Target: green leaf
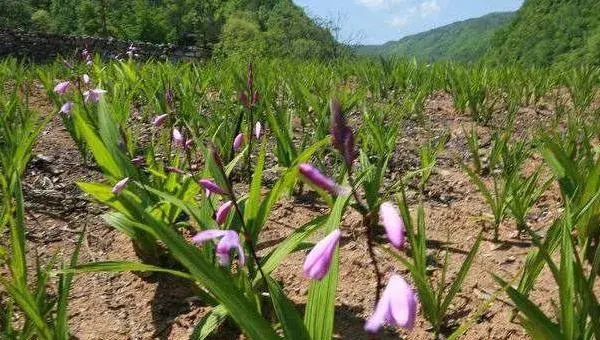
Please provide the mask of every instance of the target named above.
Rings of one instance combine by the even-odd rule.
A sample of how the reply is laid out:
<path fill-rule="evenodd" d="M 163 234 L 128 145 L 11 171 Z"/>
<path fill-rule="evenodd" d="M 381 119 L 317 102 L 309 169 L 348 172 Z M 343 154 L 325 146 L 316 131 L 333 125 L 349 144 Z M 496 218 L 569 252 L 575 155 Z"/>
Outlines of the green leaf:
<path fill-rule="evenodd" d="M 265 165 L 266 151 L 267 145 L 265 136 L 262 144 L 258 158 L 256 162 L 254 173 L 253 173 L 249 196 L 244 212 L 244 218 L 247 224 L 249 231 L 253 236 L 258 234 L 254 231 L 257 229 L 255 225 L 257 216 L 259 211 L 261 195 L 261 190 L 263 171 Z"/>
<path fill-rule="evenodd" d="M 125 178 L 126 174 L 120 166 L 119 162 L 113 157 L 113 153 L 108 149 L 100 138 L 85 119 L 79 115 L 75 114 L 73 117 L 74 122 L 79 132 L 85 140 L 91 151 L 97 163 L 100 167 L 105 175 L 111 176 L 113 180 L 119 180 Z"/>
<path fill-rule="evenodd" d="M 473 262 L 477 253 L 482 240 L 483 231 L 479 233 L 479 234 L 475 243 L 472 247 L 469 253 L 463 263 L 459 271 L 444 300 L 440 309 L 440 314 L 444 316 L 448 308 L 455 296 L 460 290 L 462 285 Z"/>
<path fill-rule="evenodd" d="M 278 284 L 266 273 L 268 288 L 275 312 L 280 322 L 284 332 L 285 339 L 296 340 L 304 340 L 311 339 L 301 317 L 296 309 Z"/>
<path fill-rule="evenodd" d="M 67 309 L 70 290 L 74 274 L 62 274 L 59 278 L 59 285 L 58 289 L 59 295 L 57 303 L 55 323 L 55 335 L 58 340 L 69 340 L 68 311 Z M 84 227 L 80 234 L 78 241 L 71 257 L 69 267 L 71 268 L 77 265 L 79 254 L 86 230 Z"/>
<path fill-rule="evenodd" d="M 220 325 L 227 319 L 228 313 L 226 308 L 222 304 L 215 307 L 203 317 L 195 327 L 190 339 L 195 340 L 202 340 L 208 337 L 217 330 Z"/>
<path fill-rule="evenodd" d="M 551 321 L 536 305 L 506 282 L 496 275 L 492 274 L 493 278 L 502 286 L 516 306 L 527 318 L 529 322 L 532 326 L 536 334 L 542 334 L 546 339 L 559 340 L 564 339 L 558 326 Z"/>
<path fill-rule="evenodd" d="M 312 340 L 330 340 L 333 335 L 333 329 L 335 306 L 335 298 L 337 286 L 339 265 L 339 247 L 337 247 L 328 272 L 322 280 L 318 281 L 313 281 L 310 286 L 304 321 Z M 343 213 L 348 202 L 350 196 L 339 196 L 336 200 L 323 231 L 327 235 L 338 227 L 341 221 Z"/>
<path fill-rule="evenodd" d="M 571 230 L 569 223 L 564 223 L 562 228 L 561 247 L 561 256 L 559 273 L 560 277 L 557 279 L 559 286 L 559 293 L 561 305 L 560 308 L 561 316 L 560 321 L 565 339 L 570 340 L 575 339 L 575 317 L 574 313 L 575 295 L 575 289 L 573 263 L 574 256 L 571 238 Z M 570 212 L 568 206 L 565 213 L 568 216 Z"/>

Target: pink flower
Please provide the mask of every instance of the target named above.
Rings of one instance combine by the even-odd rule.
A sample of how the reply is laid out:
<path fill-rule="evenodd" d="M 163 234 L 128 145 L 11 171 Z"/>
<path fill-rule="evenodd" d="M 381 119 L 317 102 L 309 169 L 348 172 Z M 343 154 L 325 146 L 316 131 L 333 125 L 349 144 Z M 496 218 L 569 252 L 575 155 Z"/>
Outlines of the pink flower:
<path fill-rule="evenodd" d="M 145 163 L 145 161 L 143 157 L 141 156 L 137 156 L 131 160 L 132 162 L 136 167 L 140 167 L 144 165 Z"/>
<path fill-rule="evenodd" d="M 307 256 L 303 268 L 304 275 L 312 279 L 321 280 L 326 275 L 329 270 L 332 258 L 340 239 L 341 233 L 339 229 L 333 231 L 326 237 L 317 243 Z"/>
<path fill-rule="evenodd" d="M 235 151 L 239 151 L 240 150 L 245 139 L 243 134 L 241 133 L 235 137 L 233 144 L 233 148 Z"/>
<path fill-rule="evenodd" d="M 415 323 L 418 302 L 417 298 L 412 288 L 403 278 L 398 275 L 393 275 L 378 302 L 374 312 L 367 321 L 364 328 L 367 332 L 376 333 L 384 324 L 395 325 L 407 329 L 412 329 Z"/>
<path fill-rule="evenodd" d="M 395 248 L 400 249 L 403 247 L 405 240 L 405 230 L 403 221 L 399 214 L 397 208 L 390 202 L 385 202 L 381 204 L 379 213 L 380 217 L 380 222 L 384 227 L 388 238 L 390 242 Z"/>
<path fill-rule="evenodd" d="M 115 185 L 112 189 L 112 193 L 116 195 L 120 194 L 129 182 L 129 178 L 124 178 Z"/>
<path fill-rule="evenodd" d="M 176 128 L 174 128 L 172 134 L 172 138 L 174 143 L 182 147 L 186 146 L 185 145 L 185 140 L 181 132 Z"/>
<path fill-rule="evenodd" d="M 71 85 L 71 82 L 69 81 L 64 81 L 66 82 L 61 82 L 56 85 L 53 91 L 56 93 L 61 94 L 65 94 L 69 89 Z"/>
<path fill-rule="evenodd" d="M 82 77 L 83 81 L 85 84 L 89 84 L 91 80 L 92 79 L 88 76 L 90 75 L 84 74 Z"/>
<path fill-rule="evenodd" d="M 260 122 L 256 122 L 254 132 L 256 139 L 260 139 L 262 132 L 262 126 Z"/>
<path fill-rule="evenodd" d="M 91 100 L 94 103 L 98 103 L 100 99 L 101 96 L 107 92 L 106 90 L 100 89 L 92 89 L 83 93 L 85 103 Z"/>
<path fill-rule="evenodd" d="M 226 191 L 219 186 L 214 182 L 208 179 L 202 179 L 197 182 L 201 185 L 201 186 L 208 190 L 212 193 L 221 195 L 225 195 Z"/>
<path fill-rule="evenodd" d="M 326 191 L 332 194 L 338 195 L 347 194 L 348 192 L 347 188 L 343 188 L 341 187 L 331 179 L 323 175 L 318 169 L 311 165 L 306 163 L 301 163 L 298 167 L 301 174 L 310 182 L 317 187 Z"/>
<path fill-rule="evenodd" d="M 155 127 L 158 127 L 162 126 L 168 117 L 168 114 L 164 114 L 160 115 L 153 117 L 152 121 L 152 125 Z"/>
<path fill-rule="evenodd" d="M 216 252 L 220 264 L 224 266 L 229 265 L 231 261 L 229 252 L 233 249 L 238 251 L 240 266 L 243 266 L 245 261 L 244 252 L 243 248 L 242 248 L 238 234 L 232 230 L 218 230 L 214 229 L 212 230 L 208 230 L 202 231 L 192 238 L 192 242 L 200 245 L 211 239 L 221 238 L 217 245 Z"/>
<path fill-rule="evenodd" d="M 231 209 L 233 205 L 233 201 L 228 201 L 220 206 L 216 213 L 216 222 L 220 225 L 222 225 L 226 220 Z"/>
<path fill-rule="evenodd" d="M 68 116 L 70 115 L 72 108 L 74 104 L 71 102 L 67 102 L 62 105 L 60 110 L 59 112 Z"/>

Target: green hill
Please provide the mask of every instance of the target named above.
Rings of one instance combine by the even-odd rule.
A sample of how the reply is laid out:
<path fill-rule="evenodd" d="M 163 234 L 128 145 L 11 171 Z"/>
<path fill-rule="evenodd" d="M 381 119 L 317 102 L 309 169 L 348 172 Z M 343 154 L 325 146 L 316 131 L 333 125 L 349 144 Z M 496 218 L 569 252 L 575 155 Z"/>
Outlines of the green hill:
<path fill-rule="evenodd" d="M 0 27 L 15 28 L 60 34 L 107 36 L 136 41 L 144 41 L 157 43 L 194 44 L 213 50 L 216 56 L 247 55 L 259 57 L 266 55 L 276 57 L 315 58 L 320 59 L 332 57 L 340 51 L 339 45 L 327 29 L 318 25 L 305 14 L 303 9 L 297 6 L 290 0 L 74 0 L 0 0 Z"/>
<path fill-rule="evenodd" d="M 398 41 L 394 41 L 381 45 L 365 45 L 357 47 L 357 54 L 364 55 L 400 56 L 429 61 L 453 59 L 454 60 L 468 61 L 478 59 L 486 53 L 490 46 L 490 42 L 494 32 L 501 27 L 505 26 L 514 16 L 514 12 L 506 12 L 502 13 L 492 13 L 479 18 L 470 19 L 454 23 L 428 31 L 406 37 Z"/>
<path fill-rule="evenodd" d="M 495 33 L 492 42 L 493 48 L 489 54 L 490 59 L 501 63 L 508 62 L 518 62 L 528 65 L 555 65 L 600 64 L 600 0 L 526 0 L 522 7 L 517 13 L 514 20 L 507 26 Z"/>

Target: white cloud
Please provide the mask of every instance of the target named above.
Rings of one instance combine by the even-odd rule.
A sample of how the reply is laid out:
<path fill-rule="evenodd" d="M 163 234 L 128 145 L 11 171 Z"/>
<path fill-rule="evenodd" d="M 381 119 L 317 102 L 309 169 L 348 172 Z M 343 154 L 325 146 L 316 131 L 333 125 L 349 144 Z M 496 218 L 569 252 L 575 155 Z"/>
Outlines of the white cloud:
<path fill-rule="evenodd" d="M 385 22 L 390 26 L 397 28 L 404 27 L 408 25 L 415 20 L 418 20 L 418 17 L 425 18 L 431 15 L 437 14 L 441 10 L 441 6 L 438 4 L 437 0 L 430 0 L 422 2 L 417 6 L 413 6 L 405 10 L 404 10 L 402 14 L 395 15 Z M 386 1 L 384 0 L 356 0 L 359 1 Z"/>
<path fill-rule="evenodd" d="M 403 2 L 405 0 L 355 0 L 356 3 L 360 5 L 364 6 L 373 10 L 383 9 L 387 9 L 396 4 Z"/>
<path fill-rule="evenodd" d="M 437 14 L 441 9 L 440 5 L 437 2 L 437 0 L 432 0 L 428 1 L 425 1 L 420 4 L 419 9 L 422 17 L 426 17 L 430 15 Z"/>
<path fill-rule="evenodd" d="M 386 22 L 392 27 L 402 27 L 407 26 L 410 22 L 410 15 L 397 15 L 395 16 L 394 16 L 389 20 Z"/>

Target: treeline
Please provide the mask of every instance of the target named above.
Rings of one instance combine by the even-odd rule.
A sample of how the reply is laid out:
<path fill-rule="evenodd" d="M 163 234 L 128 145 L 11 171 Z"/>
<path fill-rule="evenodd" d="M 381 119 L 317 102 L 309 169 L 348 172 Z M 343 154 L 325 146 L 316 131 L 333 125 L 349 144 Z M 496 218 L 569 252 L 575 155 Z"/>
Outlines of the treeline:
<path fill-rule="evenodd" d="M 335 41 L 324 21 L 318 24 L 308 17 L 301 8 L 293 4 L 291 0 L 83 0 L 0 0 L 0 26 L 61 34 L 107 36 L 136 41 L 193 45 L 207 48 L 217 57 L 237 55 L 244 57 L 288 57 L 302 59 L 326 59 L 338 56 L 344 52 L 340 44 Z"/>
<path fill-rule="evenodd" d="M 493 48 L 490 52 L 490 59 L 499 63 L 515 62 L 527 65 L 541 65 L 570 66 L 586 64 L 591 65 L 600 65 L 600 0 L 526 0 L 524 4 L 510 24 L 495 33 L 492 42 Z"/>

